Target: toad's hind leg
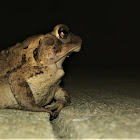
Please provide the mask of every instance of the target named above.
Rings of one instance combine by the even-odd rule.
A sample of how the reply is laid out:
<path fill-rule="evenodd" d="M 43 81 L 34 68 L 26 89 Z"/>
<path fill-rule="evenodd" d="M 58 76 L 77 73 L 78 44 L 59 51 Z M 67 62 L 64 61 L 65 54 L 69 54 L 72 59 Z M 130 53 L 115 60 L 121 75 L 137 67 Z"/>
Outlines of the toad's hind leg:
<path fill-rule="evenodd" d="M 38 106 L 35 102 L 35 100 L 31 90 L 28 84 L 24 78 L 22 77 L 22 73 L 14 72 L 10 74 L 8 81 L 12 92 L 16 100 L 22 109 L 25 110 L 39 112 L 47 112 L 51 114 L 52 112 L 48 109 L 45 108 L 41 106 Z"/>
<path fill-rule="evenodd" d="M 0 108 L 19 108 L 19 106 L 14 96 L 11 91 L 9 84 L 6 78 L 4 78 L 0 77 Z"/>
<path fill-rule="evenodd" d="M 59 112 L 63 109 L 61 108 L 65 108 L 64 107 L 69 105 L 71 101 L 70 100 L 70 96 L 68 94 L 63 88 L 59 87 L 55 94 L 54 98 L 56 101 L 56 102 L 50 105 L 46 106 L 47 109 L 54 111 L 51 117 L 51 119 L 54 119 L 58 116 Z"/>

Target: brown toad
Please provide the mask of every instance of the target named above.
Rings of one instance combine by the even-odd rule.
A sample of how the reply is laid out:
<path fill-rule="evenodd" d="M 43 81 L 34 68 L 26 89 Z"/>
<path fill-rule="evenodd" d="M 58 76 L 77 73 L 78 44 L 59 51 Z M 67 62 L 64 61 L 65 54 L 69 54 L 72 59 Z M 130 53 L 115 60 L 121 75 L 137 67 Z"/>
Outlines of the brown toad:
<path fill-rule="evenodd" d="M 0 52 L 0 108 L 11 108 L 27 110 L 31 111 L 48 112 L 51 114 L 52 118 L 56 118 L 62 108 L 70 104 L 70 98 L 67 92 L 63 88 L 59 86 L 59 84 L 64 73 L 62 66 L 63 62 L 68 55 L 73 52 L 79 52 L 81 48 L 82 41 L 80 37 L 70 33 L 68 27 L 62 24 L 60 24 L 55 27 L 53 31 L 44 35 L 38 35 L 27 38 L 26 40 Z M 53 99 L 55 99 L 55 103 L 48 105 Z"/>

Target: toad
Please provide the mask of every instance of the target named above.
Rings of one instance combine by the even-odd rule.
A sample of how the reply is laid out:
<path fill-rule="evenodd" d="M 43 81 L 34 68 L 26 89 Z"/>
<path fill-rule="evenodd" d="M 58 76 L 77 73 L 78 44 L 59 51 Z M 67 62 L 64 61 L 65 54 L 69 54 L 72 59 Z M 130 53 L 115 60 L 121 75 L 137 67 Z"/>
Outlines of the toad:
<path fill-rule="evenodd" d="M 64 75 L 64 71 L 62 67 L 62 64 L 66 57 L 70 55 L 70 53 L 75 52 L 79 52 L 81 48 L 82 41 L 80 37 L 70 32 L 69 33 L 69 29 L 66 25 L 60 24 L 55 26 L 53 31 L 46 34 L 36 35 L 28 38 L 22 42 L 18 43 L 14 46 L 8 48 L 8 49 L 0 51 L 0 108 L 5 108 L 18 109 L 30 111 L 41 112 L 49 112 L 52 118 L 56 118 L 61 110 L 61 109 L 70 104 L 70 97 L 68 93 L 60 86 L 61 79 Z"/>

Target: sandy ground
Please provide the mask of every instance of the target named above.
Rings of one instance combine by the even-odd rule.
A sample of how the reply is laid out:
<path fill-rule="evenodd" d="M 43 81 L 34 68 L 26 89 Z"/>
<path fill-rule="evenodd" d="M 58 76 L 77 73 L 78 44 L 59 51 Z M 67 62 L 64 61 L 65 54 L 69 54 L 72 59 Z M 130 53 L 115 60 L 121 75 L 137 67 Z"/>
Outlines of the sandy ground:
<path fill-rule="evenodd" d="M 110 66 L 103 67 L 91 66 L 79 66 L 67 67 L 65 71 L 67 71 L 62 84 L 65 89 L 70 93 L 71 97 L 71 105 L 63 109 L 57 119 L 49 123 L 49 118 L 48 114 L 41 113 L 10 110 L 0 110 L 0 138 L 37 138 L 78 139 L 91 139 L 95 138 L 100 139 L 107 138 L 112 139 L 116 138 L 117 139 L 125 138 L 123 139 L 134 138 L 140 139 L 140 73 L 139 75 L 140 68 L 135 66 L 120 67 Z"/>

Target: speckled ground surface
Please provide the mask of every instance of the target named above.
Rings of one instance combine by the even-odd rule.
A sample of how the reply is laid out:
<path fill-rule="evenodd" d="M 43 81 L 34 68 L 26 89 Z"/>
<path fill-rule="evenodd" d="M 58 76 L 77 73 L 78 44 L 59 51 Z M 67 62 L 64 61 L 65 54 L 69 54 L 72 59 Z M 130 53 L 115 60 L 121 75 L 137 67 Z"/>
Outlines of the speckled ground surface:
<path fill-rule="evenodd" d="M 56 127 L 56 131 L 59 136 L 59 137 L 66 138 L 140 138 L 140 100 L 129 97 L 125 97 L 121 95 L 116 94 L 119 92 L 123 92 L 123 90 L 117 89 L 111 90 L 107 89 L 103 88 L 105 89 L 81 89 L 80 91 L 76 89 L 74 90 L 72 89 L 68 90 L 73 94 L 71 106 L 68 107 L 63 110 L 62 111 L 58 119 L 55 120 Z M 112 94 L 113 91 L 113 96 Z"/>
<path fill-rule="evenodd" d="M 64 81 L 63 86 L 70 93 L 72 101 L 71 105 L 63 109 L 60 114 L 58 118 L 50 123 L 48 114 L 44 113 L 32 112 L 19 111 L 11 110 L 0 110 L 0 138 L 53 138 L 57 137 L 57 139 L 88 139 L 86 138 L 94 139 L 92 138 L 101 139 L 105 138 L 114 139 L 118 139 L 125 138 L 123 139 L 133 138 L 140 139 L 140 73 L 139 75 L 140 68 L 131 66 L 127 67 L 102 67 L 78 66 L 74 66 L 68 69 L 68 73 L 67 73 L 63 80 Z"/>
<path fill-rule="evenodd" d="M 47 138 L 45 139 L 55 139 L 55 137 L 53 131 L 52 126 L 49 121 L 49 114 L 42 112 L 33 112 L 16 110 L 8 109 L 4 109 L 0 110 L 0 139 L 29 139 L 33 138 L 36 139 L 42 138 L 41 139 Z"/>
<path fill-rule="evenodd" d="M 72 101 L 71 106 L 67 107 L 68 108 L 63 109 L 58 119 L 54 120 L 54 128 L 59 137 L 64 138 L 72 138 L 70 139 L 79 138 L 91 138 L 89 139 L 96 138 L 102 139 L 104 138 L 115 139 L 113 138 L 119 139 L 123 138 L 126 139 L 131 138 L 135 138 L 140 139 L 140 81 L 139 68 L 131 67 L 99 67 L 94 69 L 94 67 L 90 67 L 90 70 L 81 67 L 77 68 L 76 66 L 71 69 L 70 73 L 66 76 L 65 87 L 71 95 Z M 79 73 L 76 76 L 75 73 Z"/>

